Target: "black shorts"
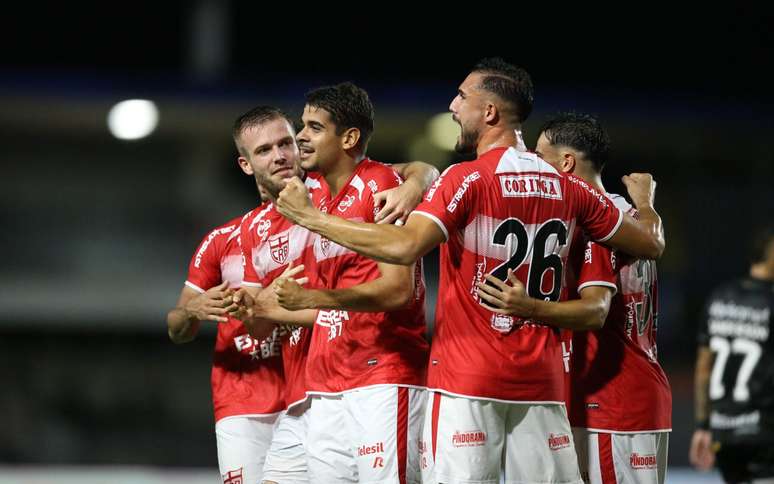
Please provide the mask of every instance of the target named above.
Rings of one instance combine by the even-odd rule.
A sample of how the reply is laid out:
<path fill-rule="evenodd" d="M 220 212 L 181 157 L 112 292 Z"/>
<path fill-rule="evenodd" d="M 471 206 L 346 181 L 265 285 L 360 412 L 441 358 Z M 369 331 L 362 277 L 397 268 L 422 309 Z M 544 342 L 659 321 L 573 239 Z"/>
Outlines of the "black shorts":
<path fill-rule="evenodd" d="M 774 478 L 774 444 L 730 444 L 722 443 L 717 453 L 716 458 L 717 465 L 726 483 L 746 483 L 755 479 Z"/>

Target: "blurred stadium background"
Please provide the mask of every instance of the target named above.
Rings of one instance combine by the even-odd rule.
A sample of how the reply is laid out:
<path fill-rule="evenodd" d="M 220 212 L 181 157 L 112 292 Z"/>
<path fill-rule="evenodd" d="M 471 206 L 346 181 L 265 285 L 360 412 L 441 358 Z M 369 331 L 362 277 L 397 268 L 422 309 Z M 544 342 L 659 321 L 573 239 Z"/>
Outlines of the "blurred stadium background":
<path fill-rule="evenodd" d="M 714 283 L 746 272 L 745 248 L 751 228 L 774 214 L 771 85 L 766 73 L 772 58 L 771 15 L 736 6 L 711 21 L 634 11 L 621 13 L 616 23 L 586 24 L 571 11 L 517 23 L 509 29 L 492 25 L 498 15 L 476 24 L 473 14 L 457 11 L 449 22 L 365 15 L 337 19 L 270 10 L 248 2 L 202 0 L 145 7 L 112 4 L 76 11 L 71 4 L 21 7 L 1 34 L 5 52 L 0 59 L 1 228 L 0 262 L 0 416 L 0 482 L 215 482 L 217 471 L 209 379 L 214 327 L 207 328 L 194 343 L 175 347 L 166 338 L 165 314 L 176 302 L 192 251 L 206 230 L 256 205 L 255 183 L 238 170 L 229 131 L 234 118 L 254 105 L 268 102 L 300 115 L 304 91 L 320 85 L 351 79 L 369 91 L 376 109 L 376 130 L 369 153 L 380 161 L 426 160 L 442 168 L 457 159 L 443 146 L 448 116 L 441 116 L 468 70 L 480 57 L 499 55 L 528 69 L 536 85 L 535 110 L 525 127 L 526 144 L 533 148 L 541 123 L 552 113 L 567 109 L 597 113 L 613 139 L 614 155 L 604 180 L 609 191 L 623 191 L 619 176 L 634 171 L 652 171 L 658 181 L 657 204 L 667 231 L 667 250 L 661 264 L 660 358 L 673 386 L 674 401 L 669 482 L 717 482 L 717 475 L 695 475 L 685 468 L 692 425 L 692 372 L 696 330 L 704 300 Z M 134 140 L 120 140 L 109 130 L 108 115 L 118 101 L 148 99 L 156 106 L 139 113 L 118 135 L 137 136 L 145 119 L 147 136 Z M 429 255 L 427 278 L 432 294 L 436 281 L 436 254 Z"/>

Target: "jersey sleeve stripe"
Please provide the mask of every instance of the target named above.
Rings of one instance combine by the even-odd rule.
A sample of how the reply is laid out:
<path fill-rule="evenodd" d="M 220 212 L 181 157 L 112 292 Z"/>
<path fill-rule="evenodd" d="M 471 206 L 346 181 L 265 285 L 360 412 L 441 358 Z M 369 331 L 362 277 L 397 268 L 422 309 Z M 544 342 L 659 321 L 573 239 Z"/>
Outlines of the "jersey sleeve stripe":
<path fill-rule="evenodd" d="M 184 284 L 197 292 L 202 293 L 206 292 L 205 290 L 192 283 L 191 282 L 186 280 Z"/>
<path fill-rule="evenodd" d="M 446 242 L 449 238 L 448 231 L 442 221 L 435 216 L 427 212 L 414 210 L 416 211 L 411 212 L 412 214 L 416 214 L 424 216 L 430 219 L 436 223 L 441 229 L 444 234 Z"/>
<path fill-rule="evenodd" d="M 619 213 L 618 221 L 617 222 L 609 234 L 603 238 L 597 240 L 600 242 L 604 242 L 608 240 L 613 237 L 620 227 L 622 223 L 624 215 L 623 211 L 617 208 L 617 209 Z"/>
<path fill-rule="evenodd" d="M 602 286 L 607 287 L 613 289 L 613 297 L 617 292 L 617 286 L 614 284 L 607 281 L 588 281 L 578 286 L 577 292 L 579 292 L 583 289 L 587 287 L 594 286 Z"/>

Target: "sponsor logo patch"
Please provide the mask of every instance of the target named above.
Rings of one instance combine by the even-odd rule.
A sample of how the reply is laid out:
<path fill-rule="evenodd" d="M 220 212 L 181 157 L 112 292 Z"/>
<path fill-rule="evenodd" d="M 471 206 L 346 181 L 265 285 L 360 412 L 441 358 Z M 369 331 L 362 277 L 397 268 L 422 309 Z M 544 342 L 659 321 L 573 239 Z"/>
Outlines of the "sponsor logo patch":
<path fill-rule="evenodd" d="M 480 178 L 480 175 L 478 171 L 476 171 L 465 177 L 450 203 L 448 204 L 447 209 L 448 213 L 453 213 L 456 209 L 458 204 L 472 183 Z"/>
<path fill-rule="evenodd" d="M 630 466 L 634 469 L 655 469 L 657 466 L 657 459 L 655 454 L 641 455 L 635 452 L 631 454 L 630 459 Z"/>
<path fill-rule="evenodd" d="M 372 445 L 365 445 L 358 447 L 358 456 L 365 456 L 380 453 L 384 453 L 384 442 L 379 442 Z"/>
<path fill-rule="evenodd" d="M 475 430 L 477 431 L 455 431 L 452 437 L 452 443 L 454 447 L 472 447 L 485 445 L 487 438 L 486 432 Z"/>
<path fill-rule="evenodd" d="M 497 331 L 503 333 L 508 333 L 513 329 L 514 325 L 514 319 L 512 316 L 494 313 L 491 318 L 490 323 L 492 328 Z"/>
<path fill-rule="evenodd" d="M 499 177 L 503 197 L 536 197 L 560 200 L 562 199 L 562 194 L 560 180 L 557 178 L 541 176 L 536 173 L 531 175 L 502 175 Z"/>
<path fill-rule="evenodd" d="M 548 443 L 549 447 L 552 451 L 556 451 L 565 448 L 569 447 L 571 443 L 570 436 L 566 434 L 549 434 Z"/>

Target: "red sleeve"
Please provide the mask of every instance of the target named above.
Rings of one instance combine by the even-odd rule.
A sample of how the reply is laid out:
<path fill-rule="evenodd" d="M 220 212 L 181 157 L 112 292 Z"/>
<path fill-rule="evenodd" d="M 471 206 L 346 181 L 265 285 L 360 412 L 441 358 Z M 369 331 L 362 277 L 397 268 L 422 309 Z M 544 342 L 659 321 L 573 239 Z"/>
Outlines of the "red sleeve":
<path fill-rule="evenodd" d="M 221 283 L 222 282 L 221 265 L 221 257 L 225 239 L 228 235 L 222 235 L 222 228 L 218 228 L 210 232 L 200 243 L 189 264 L 188 276 L 185 285 L 201 293 Z"/>
<path fill-rule="evenodd" d="M 610 248 L 594 242 L 588 241 L 585 248 L 584 259 L 578 278 L 578 294 L 584 287 L 595 286 L 604 286 L 612 289 L 617 293 L 617 272 L 615 266 L 614 253 Z"/>
<path fill-rule="evenodd" d="M 582 180 L 572 175 L 567 175 L 568 185 L 573 192 L 574 198 L 577 202 L 577 212 L 578 222 L 591 239 L 602 242 L 606 241 L 615 234 L 623 220 L 623 212 L 616 207 L 608 198 Z"/>
<path fill-rule="evenodd" d="M 439 225 L 448 240 L 449 234 L 464 226 L 468 220 L 478 188 L 481 184 L 480 180 L 481 176 L 478 170 L 472 169 L 465 164 L 450 165 L 429 189 L 424 199 L 412 213 L 418 214 L 429 218 Z"/>
<path fill-rule="evenodd" d="M 254 263 L 252 254 L 253 250 L 257 246 L 255 234 L 252 226 L 252 222 L 256 215 L 252 212 L 249 216 L 244 218 L 240 227 L 240 246 L 242 251 L 244 264 L 243 281 L 243 285 L 257 287 L 262 287 L 261 280 L 258 275 Z"/>

